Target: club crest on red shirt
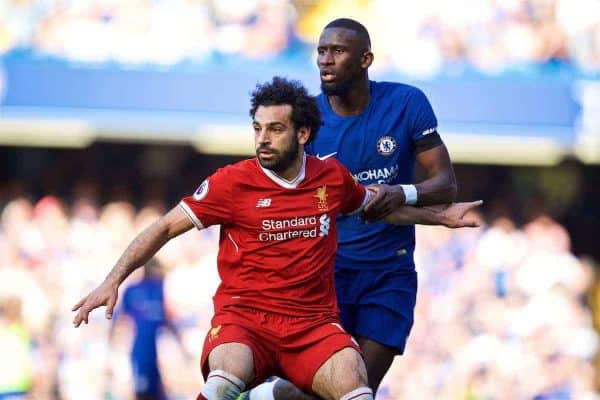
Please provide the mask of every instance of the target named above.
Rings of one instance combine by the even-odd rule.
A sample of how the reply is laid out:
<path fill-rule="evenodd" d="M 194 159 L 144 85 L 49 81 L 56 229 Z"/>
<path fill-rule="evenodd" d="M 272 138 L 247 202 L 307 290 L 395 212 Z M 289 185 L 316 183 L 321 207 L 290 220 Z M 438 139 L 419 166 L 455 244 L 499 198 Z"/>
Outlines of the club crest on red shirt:
<path fill-rule="evenodd" d="M 319 211 L 328 211 L 328 207 L 327 198 L 328 197 L 326 184 L 317 189 L 316 193 L 313 197 L 317 198 L 317 207 Z"/>
<path fill-rule="evenodd" d="M 219 333 L 221 329 L 221 325 L 218 325 L 218 326 L 211 328 L 209 332 L 209 339 L 208 337 L 209 342 L 217 338 Z"/>

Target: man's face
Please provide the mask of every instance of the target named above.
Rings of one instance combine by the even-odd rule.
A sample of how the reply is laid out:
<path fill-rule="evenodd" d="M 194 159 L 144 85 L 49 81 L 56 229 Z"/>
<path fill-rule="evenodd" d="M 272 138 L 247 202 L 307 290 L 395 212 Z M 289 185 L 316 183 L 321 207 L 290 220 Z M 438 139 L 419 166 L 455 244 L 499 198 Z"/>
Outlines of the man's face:
<path fill-rule="evenodd" d="M 318 53 L 317 60 L 317 64 L 320 71 L 321 84 L 321 88 L 324 93 L 328 95 L 344 95 L 365 72 L 362 63 L 362 57 L 368 50 L 358 36 L 356 32 L 343 28 L 328 28 L 323 31 L 320 37 L 317 49 Z"/>
<path fill-rule="evenodd" d="M 262 167 L 269 169 L 277 173 L 280 173 L 288 169 L 299 158 L 299 138 L 291 120 L 292 107 L 289 105 L 274 105 L 270 106 L 259 106 L 256 111 L 253 123 L 253 127 L 255 134 L 255 145 L 256 155 Z"/>

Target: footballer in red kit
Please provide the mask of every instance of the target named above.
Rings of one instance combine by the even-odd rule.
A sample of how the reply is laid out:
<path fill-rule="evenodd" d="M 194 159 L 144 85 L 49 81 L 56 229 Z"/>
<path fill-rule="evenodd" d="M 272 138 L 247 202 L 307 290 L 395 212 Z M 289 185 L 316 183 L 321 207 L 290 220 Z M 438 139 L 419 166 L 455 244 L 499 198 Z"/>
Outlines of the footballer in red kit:
<path fill-rule="evenodd" d="M 221 225 L 221 230 L 217 265 L 222 282 L 214 296 L 215 314 L 212 325 L 220 334 L 207 338 L 203 359 L 203 371 L 208 376 L 206 357 L 212 349 L 225 341 L 245 341 L 255 353 L 264 354 L 263 360 L 256 356 L 257 383 L 278 372 L 285 376 L 298 375 L 299 387 L 306 391 L 311 391 L 312 378 L 318 367 L 333 353 L 343 347 L 356 346 L 339 324 L 333 277 L 334 256 L 337 246 L 336 216 L 340 213 L 350 213 L 360 210 L 368 198 L 368 193 L 336 159 L 322 160 L 304 154 L 299 175 L 292 181 L 288 181 L 260 165 L 257 159 L 247 160 L 221 169 L 202 183 L 194 195 L 184 198 L 180 205 L 198 229 L 211 225 Z M 252 324 L 254 332 L 264 331 L 253 340 L 243 333 L 236 337 L 236 325 Z M 278 342 L 283 340 L 287 351 L 280 352 L 262 345 L 266 342 Z M 328 346 L 307 347 L 315 344 L 307 341 L 310 332 L 313 343 L 334 334 Z M 267 326 L 270 320 L 259 311 L 276 314 L 273 326 Z M 277 356 L 283 361 L 277 369 Z M 232 324 L 235 332 L 229 333 Z M 280 370 L 288 365 L 289 370 Z M 295 354 L 302 356 L 296 360 Z"/>

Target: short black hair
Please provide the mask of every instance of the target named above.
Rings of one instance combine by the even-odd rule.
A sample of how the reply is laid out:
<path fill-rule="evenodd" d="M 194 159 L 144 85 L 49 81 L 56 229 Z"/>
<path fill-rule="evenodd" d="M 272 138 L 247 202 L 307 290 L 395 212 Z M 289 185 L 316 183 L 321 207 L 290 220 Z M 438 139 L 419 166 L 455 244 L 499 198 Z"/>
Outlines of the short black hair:
<path fill-rule="evenodd" d="M 311 96 L 299 80 L 289 80 L 282 77 L 276 76 L 269 82 L 258 84 L 255 89 L 251 94 L 251 101 L 250 116 L 254 119 L 258 106 L 289 105 L 292 107 L 291 120 L 295 129 L 302 127 L 309 127 L 311 133 L 308 142 L 312 141 L 315 138 L 322 123 L 321 114 L 314 96 Z"/>
<path fill-rule="evenodd" d="M 359 22 L 355 20 L 348 18 L 338 18 L 328 23 L 323 30 L 330 28 L 342 28 L 351 30 L 357 33 L 360 38 L 366 43 L 370 50 L 371 44 L 370 36 L 365 26 Z"/>

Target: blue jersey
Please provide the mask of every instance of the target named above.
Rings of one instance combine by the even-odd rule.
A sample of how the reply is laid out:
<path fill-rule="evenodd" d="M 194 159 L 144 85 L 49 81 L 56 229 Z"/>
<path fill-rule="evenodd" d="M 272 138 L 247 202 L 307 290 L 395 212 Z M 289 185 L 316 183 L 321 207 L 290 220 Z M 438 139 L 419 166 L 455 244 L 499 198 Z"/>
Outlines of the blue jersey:
<path fill-rule="evenodd" d="M 135 336 L 132 351 L 132 357 L 140 361 L 146 361 L 151 362 L 157 359 L 157 336 L 159 328 L 167 323 L 164 301 L 163 290 L 163 279 L 144 279 L 139 282 L 128 287 L 124 294 L 122 308 L 122 312 L 130 316 L 133 320 L 135 324 Z"/>
<path fill-rule="evenodd" d="M 416 153 L 416 142 L 437 131 L 437 120 L 426 96 L 417 88 L 404 84 L 370 81 L 370 101 L 366 109 L 357 116 L 343 117 L 334 113 L 325 94 L 321 93 L 317 98 L 324 122 L 317 136 L 306 148 L 307 152 L 321 158 L 334 156 L 348 168 L 359 183 L 366 185 L 374 183 L 387 184 L 412 184 Z M 414 226 L 399 226 L 382 223 L 363 224 L 359 215 L 339 215 L 338 220 L 339 244 L 335 269 L 355 269 L 374 268 L 397 269 L 414 268 L 413 256 L 415 244 Z"/>

